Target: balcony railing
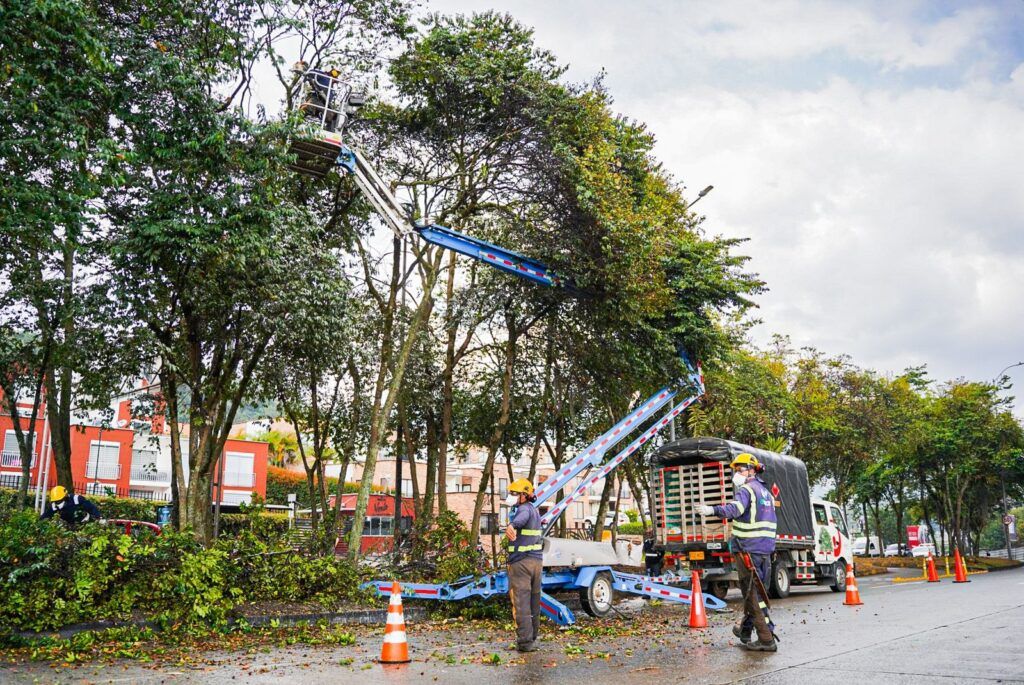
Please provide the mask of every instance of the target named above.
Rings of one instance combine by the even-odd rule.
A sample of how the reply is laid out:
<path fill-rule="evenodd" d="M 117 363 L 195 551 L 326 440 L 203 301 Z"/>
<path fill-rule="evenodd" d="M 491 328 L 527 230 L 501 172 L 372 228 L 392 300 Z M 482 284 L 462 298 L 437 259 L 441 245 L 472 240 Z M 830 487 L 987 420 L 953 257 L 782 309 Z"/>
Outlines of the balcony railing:
<path fill-rule="evenodd" d="M 0 455 L 0 466 L 22 468 L 22 461 L 20 452 L 10 451 L 3 451 Z M 35 467 L 35 455 L 33 455 L 31 466 Z"/>
<path fill-rule="evenodd" d="M 224 486 L 231 487 L 253 487 L 255 483 L 255 474 L 251 472 L 244 472 L 226 471 L 224 474 Z"/>
<path fill-rule="evenodd" d="M 116 480 L 120 478 L 121 465 L 118 463 L 99 463 L 92 461 L 88 461 L 86 466 L 85 479 Z"/>
<path fill-rule="evenodd" d="M 131 481 L 140 481 L 166 483 L 170 481 L 170 472 L 166 470 L 158 470 L 154 468 L 149 468 L 142 466 L 132 466 L 130 474 Z"/>

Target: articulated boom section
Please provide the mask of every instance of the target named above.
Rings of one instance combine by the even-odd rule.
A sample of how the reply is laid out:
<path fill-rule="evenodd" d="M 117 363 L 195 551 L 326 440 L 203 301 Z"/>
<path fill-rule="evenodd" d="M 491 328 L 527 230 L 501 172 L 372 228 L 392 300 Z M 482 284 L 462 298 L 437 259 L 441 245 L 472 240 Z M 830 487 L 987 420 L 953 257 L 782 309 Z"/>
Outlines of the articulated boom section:
<path fill-rule="evenodd" d="M 605 453 L 633 430 L 645 419 L 652 415 L 674 398 L 676 392 L 666 387 L 661 389 L 582 451 L 579 455 L 550 478 L 542 483 L 535 491 L 535 505 L 540 506 L 575 477 L 585 470 L 601 463 Z"/>
<path fill-rule="evenodd" d="M 605 478 L 630 456 L 667 426 L 676 417 L 704 394 L 703 374 L 698 364 L 695 369 L 684 352 L 683 360 L 690 372 L 689 380 L 695 389 L 694 393 L 675 406 L 609 461 L 601 466 L 605 452 L 630 433 L 645 419 L 652 415 L 676 397 L 678 391 L 670 391 L 667 387 L 661 390 L 617 424 L 585 450 L 582 456 L 577 458 L 541 486 L 537 493 L 537 504 L 541 503 L 579 474 L 587 470 L 587 474 L 570 494 L 551 508 L 542 518 L 542 528 L 546 533 L 564 512 L 589 488 Z"/>

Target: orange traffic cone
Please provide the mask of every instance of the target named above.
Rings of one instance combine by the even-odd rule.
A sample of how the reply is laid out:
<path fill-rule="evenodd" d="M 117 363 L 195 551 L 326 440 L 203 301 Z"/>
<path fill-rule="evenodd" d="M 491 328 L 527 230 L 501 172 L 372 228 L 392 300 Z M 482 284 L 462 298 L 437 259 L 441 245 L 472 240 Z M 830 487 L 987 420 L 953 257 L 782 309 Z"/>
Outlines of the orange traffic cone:
<path fill-rule="evenodd" d="M 965 583 L 970 581 L 967 577 L 965 561 L 956 547 L 954 556 L 955 576 L 954 583 Z"/>
<path fill-rule="evenodd" d="M 937 574 L 934 557 L 929 553 L 927 565 L 928 573 L 927 578 L 928 582 L 941 582 Z"/>
<path fill-rule="evenodd" d="M 860 597 L 852 565 L 848 564 L 847 567 L 846 594 L 844 605 L 853 606 L 863 605 Z"/>
<path fill-rule="evenodd" d="M 698 570 L 694 570 L 692 575 L 691 592 L 691 605 L 689 621 L 689 627 L 694 628 L 706 628 L 708 624 L 700 581 L 700 575 Z"/>
<path fill-rule="evenodd" d="M 381 664 L 401 664 L 410 662 L 405 627 L 401 596 L 401 589 L 398 582 L 394 581 L 392 586 L 383 645 L 380 660 Z"/>

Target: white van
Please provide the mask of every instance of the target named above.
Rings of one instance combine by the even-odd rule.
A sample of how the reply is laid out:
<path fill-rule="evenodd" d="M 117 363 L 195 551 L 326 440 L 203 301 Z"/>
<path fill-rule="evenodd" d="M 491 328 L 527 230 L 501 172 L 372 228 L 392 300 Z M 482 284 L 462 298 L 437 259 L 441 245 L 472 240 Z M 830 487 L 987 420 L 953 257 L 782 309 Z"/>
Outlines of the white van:
<path fill-rule="evenodd" d="M 874 557 L 881 556 L 882 552 L 882 548 L 877 536 L 871 536 L 869 538 L 863 537 L 857 537 L 853 544 L 853 554 L 859 556 L 870 556 Z"/>

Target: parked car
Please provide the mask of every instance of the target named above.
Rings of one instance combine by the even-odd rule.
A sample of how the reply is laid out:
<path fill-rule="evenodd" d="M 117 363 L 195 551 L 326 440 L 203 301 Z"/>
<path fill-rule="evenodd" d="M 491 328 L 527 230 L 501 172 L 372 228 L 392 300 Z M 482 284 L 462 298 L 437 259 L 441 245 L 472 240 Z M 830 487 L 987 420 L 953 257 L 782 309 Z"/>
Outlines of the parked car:
<path fill-rule="evenodd" d="M 935 555 L 936 551 L 934 544 L 930 543 L 923 543 L 914 547 L 911 553 L 913 557 L 926 557 L 930 554 Z"/>
<path fill-rule="evenodd" d="M 619 526 L 627 525 L 630 521 L 629 518 L 625 512 L 619 512 L 617 516 Z M 613 518 L 614 512 L 606 512 L 604 523 L 604 528 L 609 529 L 613 524 Z M 596 521 L 596 516 L 591 515 L 585 518 L 584 521 L 585 526 L 589 528 L 594 526 Z"/>
<path fill-rule="evenodd" d="M 853 553 L 857 556 L 881 556 L 882 550 L 879 540 L 877 536 L 872 536 L 868 538 L 862 536 L 857 538 L 853 543 Z M 867 546 L 870 539 L 870 547 Z"/>
<path fill-rule="evenodd" d="M 909 556 L 907 548 L 905 544 L 901 544 L 893 543 L 885 547 L 884 556 L 886 557 Z"/>

